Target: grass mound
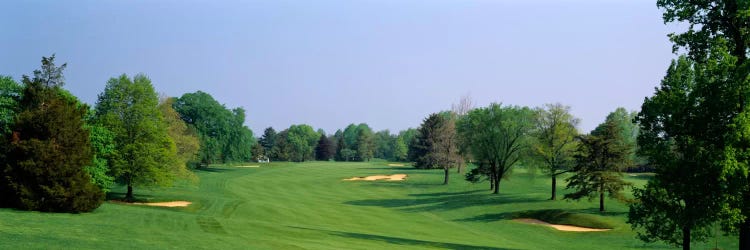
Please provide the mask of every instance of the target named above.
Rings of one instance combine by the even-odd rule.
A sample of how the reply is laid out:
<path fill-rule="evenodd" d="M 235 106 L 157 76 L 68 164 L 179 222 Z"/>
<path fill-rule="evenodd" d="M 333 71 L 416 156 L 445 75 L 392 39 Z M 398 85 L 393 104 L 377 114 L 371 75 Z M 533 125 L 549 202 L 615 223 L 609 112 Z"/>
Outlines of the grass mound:
<path fill-rule="evenodd" d="M 551 209 L 547 210 L 538 210 L 521 212 L 514 214 L 513 218 L 530 218 L 539 220 L 553 224 L 568 225 L 598 229 L 610 229 L 614 228 L 613 224 L 608 222 L 599 216 L 588 214 L 573 213 L 558 209 Z"/>

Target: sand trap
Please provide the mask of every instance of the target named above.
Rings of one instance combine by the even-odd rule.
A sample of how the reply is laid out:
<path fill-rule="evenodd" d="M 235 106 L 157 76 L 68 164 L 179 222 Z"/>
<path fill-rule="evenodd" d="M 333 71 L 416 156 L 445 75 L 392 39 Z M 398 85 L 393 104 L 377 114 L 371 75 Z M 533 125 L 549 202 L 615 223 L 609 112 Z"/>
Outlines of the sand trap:
<path fill-rule="evenodd" d="M 388 164 L 388 166 L 397 167 L 401 167 L 406 165 L 403 164 Z"/>
<path fill-rule="evenodd" d="M 599 229 L 582 227 L 567 225 L 551 224 L 541 220 L 525 218 L 521 218 L 519 219 L 514 219 L 514 221 L 521 222 L 521 223 L 534 224 L 543 225 L 551 227 L 561 231 L 582 232 L 597 232 L 608 231 L 612 229 Z"/>
<path fill-rule="evenodd" d="M 186 201 L 181 201 L 161 202 L 148 203 L 136 202 L 130 203 L 122 201 L 114 200 L 112 200 L 112 202 L 117 203 L 131 205 L 144 205 L 148 206 L 167 207 L 186 207 L 191 204 L 192 204 L 192 202 Z"/>
<path fill-rule="evenodd" d="M 392 175 L 379 175 L 363 177 L 355 177 L 343 180 L 350 181 L 355 181 L 359 180 L 370 181 L 380 180 L 393 181 L 402 181 L 406 179 L 407 175 L 405 174 L 396 174 Z"/>
<path fill-rule="evenodd" d="M 251 165 L 249 166 L 236 166 L 234 167 L 243 168 L 257 168 L 261 166 L 257 165 Z"/>

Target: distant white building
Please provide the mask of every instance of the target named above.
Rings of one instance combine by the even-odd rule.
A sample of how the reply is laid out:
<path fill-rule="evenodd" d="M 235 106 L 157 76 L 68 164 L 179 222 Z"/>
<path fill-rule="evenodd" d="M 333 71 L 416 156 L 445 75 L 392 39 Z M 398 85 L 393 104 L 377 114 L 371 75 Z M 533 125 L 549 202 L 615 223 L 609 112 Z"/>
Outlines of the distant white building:
<path fill-rule="evenodd" d="M 270 162 L 270 159 L 268 157 L 264 156 L 260 156 L 257 158 L 257 162 L 260 163 L 266 163 Z"/>

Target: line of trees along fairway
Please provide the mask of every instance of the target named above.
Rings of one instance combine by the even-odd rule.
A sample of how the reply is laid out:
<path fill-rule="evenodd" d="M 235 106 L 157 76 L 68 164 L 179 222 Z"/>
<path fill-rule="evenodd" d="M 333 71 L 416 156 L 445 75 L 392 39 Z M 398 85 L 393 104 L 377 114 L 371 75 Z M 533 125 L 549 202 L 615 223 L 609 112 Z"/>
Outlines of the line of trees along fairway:
<path fill-rule="evenodd" d="M 198 160 L 203 167 L 215 163 L 247 162 L 253 160 L 252 152 L 252 148 L 255 141 L 251 130 L 244 125 L 245 119 L 245 112 L 243 108 L 228 109 L 217 101 L 210 95 L 202 91 L 198 91 L 194 93 L 188 93 L 175 100 L 173 107 L 184 121 L 196 130 L 200 143 L 200 148 L 198 152 Z"/>
<path fill-rule="evenodd" d="M 180 165 L 174 141 L 168 136 L 168 126 L 158 108 L 158 98 L 150 80 L 144 75 L 137 75 L 131 79 L 124 74 L 116 78 L 112 78 L 108 81 L 104 91 L 99 96 L 96 108 L 96 121 L 114 133 L 115 151 L 112 158 L 112 174 L 127 186 L 126 200 L 133 200 L 133 186 L 148 186 L 158 185 L 163 186 L 170 185 L 177 176 L 186 171 L 184 165 Z"/>
<path fill-rule="evenodd" d="M 91 211 L 99 207 L 103 200 L 103 192 L 91 182 L 91 178 L 83 167 L 92 163 L 92 154 L 88 131 L 84 126 L 84 119 L 88 108 L 63 90 L 64 80 L 62 73 L 67 64 L 58 67 L 54 65 L 54 56 L 42 59 L 42 70 L 34 70 L 34 78 L 24 76 L 22 81 L 24 86 L 22 95 L 10 95 L 18 106 L 11 115 L 15 118 L 13 124 L 6 124 L 5 129 L 12 131 L 12 135 L 5 134 L 4 141 L 0 146 L 1 156 L 0 174 L 3 180 L 0 184 L 0 205 L 28 210 L 60 212 L 84 212 Z M 4 88 L 3 98 L 9 96 Z M 10 92 L 17 90 L 13 85 Z"/>
<path fill-rule="evenodd" d="M 724 231 L 730 234 L 739 233 L 739 249 L 750 249 L 750 136 L 750 112 L 748 108 L 750 100 L 750 64 L 747 59 L 750 54 L 750 2 L 734 0 L 721 1 L 715 0 L 688 1 L 684 0 L 658 0 L 656 5 L 664 10 L 664 23 L 686 23 L 687 31 L 670 35 L 674 52 L 685 51 L 692 62 L 693 80 L 690 75 L 689 62 L 679 61 L 671 66 L 661 86 L 652 98 L 646 99 L 643 110 L 639 117 L 643 136 L 639 136 L 640 149 L 654 164 L 656 175 L 644 188 L 635 191 L 637 202 L 632 205 L 629 220 L 642 239 L 648 241 L 662 240 L 689 249 L 691 240 L 705 240 L 705 221 L 719 221 Z M 671 173 L 676 166 L 680 168 L 679 173 Z M 699 202 L 692 197 L 701 197 Z"/>
<path fill-rule="evenodd" d="M 579 119 L 570 114 L 570 107 L 558 103 L 556 104 L 548 104 L 541 108 L 535 108 L 535 121 L 534 142 L 532 145 L 532 152 L 544 173 L 551 177 L 551 195 L 550 200 L 556 200 L 557 177 L 563 174 L 571 171 L 574 164 L 574 158 L 577 148 L 577 142 L 576 138 L 579 134 L 576 127 L 580 121 Z"/>
<path fill-rule="evenodd" d="M 474 109 L 458 122 L 457 127 L 459 135 L 469 142 L 468 149 L 479 166 L 467 174 L 467 180 L 478 181 L 481 176 L 488 176 L 495 194 L 499 193 L 499 184 L 501 179 L 509 177 L 511 170 L 520 160 L 528 146 L 529 142 L 528 136 L 533 128 L 533 111 L 527 107 L 509 106 L 504 106 L 495 102 L 487 107 Z"/>

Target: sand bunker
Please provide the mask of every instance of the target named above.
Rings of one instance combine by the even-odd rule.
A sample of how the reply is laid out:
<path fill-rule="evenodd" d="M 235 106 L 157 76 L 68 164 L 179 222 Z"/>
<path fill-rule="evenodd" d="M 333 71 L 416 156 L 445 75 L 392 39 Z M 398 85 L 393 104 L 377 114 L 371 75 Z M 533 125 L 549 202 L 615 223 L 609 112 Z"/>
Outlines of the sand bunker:
<path fill-rule="evenodd" d="M 401 167 L 406 165 L 403 164 L 388 164 L 388 166 L 397 167 Z"/>
<path fill-rule="evenodd" d="M 257 165 L 251 165 L 249 166 L 237 166 L 235 167 L 242 168 L 257 168 L 261 166 Z"/>
<path fill-rule="evenodd" d="M 192 204 L 192 202 L 186 201 L 180 201 L 160 202 L 147 203 L 137 202 L 130 203 L 122 201 L 114 200 L 111 202 L 117 203 L 131 205 L 144 205 L 148 206 L 167 207 L 186 207 L 191 204 Z"/>
<path fill-rule="evenodd" d="M 406 179 L 407 175 L 405 174 L 396 174 L 392 175 L 379 175 L 363 177 L 355 177 L 343 180 L 350 181 L 355 181 L 359 180 L 370 181 L 380 180 L 393 181 L 402 181 Z"/>
<path fill-rule="evenodd" d="M 601 229 L 581 227 L 568 225 L 563 225 L 547 223 L 547 222 L 535 219 L 523 218 L 519 219 L 514 219 L 514 221 L 530 224 L 535 224 L 548 226 L 556 229 L 561 231 L 582 232 L 597 232 L 608 231 L 612 229 Z"/>

